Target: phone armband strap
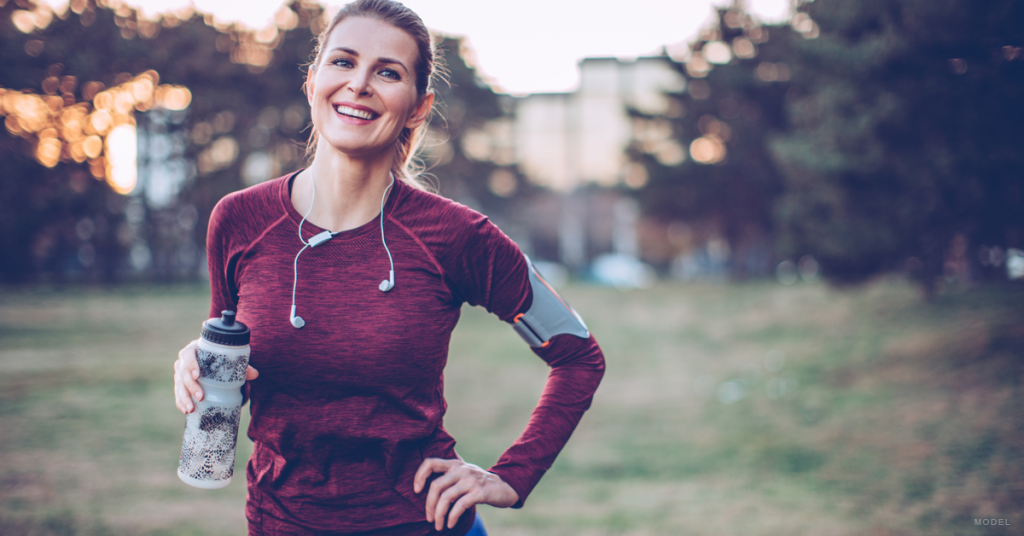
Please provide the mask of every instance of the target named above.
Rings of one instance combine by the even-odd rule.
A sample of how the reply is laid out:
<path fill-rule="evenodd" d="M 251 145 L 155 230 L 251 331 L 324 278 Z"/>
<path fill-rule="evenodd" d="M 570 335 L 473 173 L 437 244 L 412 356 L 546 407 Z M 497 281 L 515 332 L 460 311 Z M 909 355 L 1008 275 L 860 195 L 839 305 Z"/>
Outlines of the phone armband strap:
<path fill-rule="evenodd" d="M 552 337 L 561 334 L 569 334 L 586 339 L 591 335 L 582 319 L 540 274 L 533 265 L 528 256 L 524 255 L 528 265 L 529 277 L 533 298 L 529 310 L 516 316 L 512 321 L 514 330 L 532 347 L 547 347 Z"/>

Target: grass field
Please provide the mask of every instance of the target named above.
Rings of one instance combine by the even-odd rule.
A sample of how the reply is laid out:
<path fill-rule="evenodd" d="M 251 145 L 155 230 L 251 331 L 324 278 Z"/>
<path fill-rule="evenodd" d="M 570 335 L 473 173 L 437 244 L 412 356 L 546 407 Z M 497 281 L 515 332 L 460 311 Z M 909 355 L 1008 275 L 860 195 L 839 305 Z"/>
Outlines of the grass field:
<path fill-rule="evenodd" d="M 924 305 L 915 289 L 897 280 L 884 280 L 852 291 L 817 285 L 664 285 L 636 292 L 573 286 L 564 291 L 600 341 L 609 363 L 603 385 L 572 440 L 521 511 L 481 509 L 491 535 L 911 535 L 995 535 L 1020 533 L 1024 518 L 1024 286 L 980 287 L 943 295 Z M 172 405 L 171 365 L 179 347 L 196 336 L 207 306 L 204 288 L 133 289 L 0 290 L 0 535 L 211 535 L 244 534 L 244 482 L 237 480 L 224 490 L 202 491 L 184 486 L 175 475 L 184 419 Z M 446 423 L 463 457 L 486 468 L 519 434 L 542 388 L 547 369 L 507 327 L 480 310 L 467 308 L 453 339 L 446 389 L 450 408 Z M 236 474 L 240 477 L 252 445 L 241 439 Z M 975 526 L 982 517 L 1005 525 Z"/>

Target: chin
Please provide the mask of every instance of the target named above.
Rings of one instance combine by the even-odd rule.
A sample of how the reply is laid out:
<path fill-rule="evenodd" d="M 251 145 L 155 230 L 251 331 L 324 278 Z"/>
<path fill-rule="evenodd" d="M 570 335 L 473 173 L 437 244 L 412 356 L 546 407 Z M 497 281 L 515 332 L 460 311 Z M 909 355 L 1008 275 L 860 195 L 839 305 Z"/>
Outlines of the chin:
<path fill-rule="evenodd" d="M 352 139 L 348 137 L 329 137 L 321 136 L 321 142 L 325 141 L 334 151 L 345 154 L 351 158 L 370 159 L 378 157 L 390 151 L 394 145 L 394 141 L 381 144 L 367 143 L 365 139 Z"/>

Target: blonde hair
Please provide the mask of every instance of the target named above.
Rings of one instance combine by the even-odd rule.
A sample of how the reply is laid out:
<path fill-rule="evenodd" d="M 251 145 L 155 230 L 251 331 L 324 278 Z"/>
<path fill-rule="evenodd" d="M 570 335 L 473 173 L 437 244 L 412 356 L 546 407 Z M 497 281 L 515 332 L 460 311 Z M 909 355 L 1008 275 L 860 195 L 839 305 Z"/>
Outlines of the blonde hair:
<path fill-rule="evenodd" d="M 363 17 L 379 20 L 404 31 L 412 37 L 417 46 L 418 54 L 414 68 L 417 97 L 422 98 L 432 91 L 434 79 L 439 69 L 439 64 L 433 40 L 428 29 L 417 14 L 402 4 L 393 0 L 357 0 L 348 4 L 336 13 L 329 24 L 317 36 L 313 62 L 309 66 L 309 70 L 314 70 L 321 60 L 324 46 L 334 28 L 345 19 L 351 17 Z M 403 128 L 395 144 L 395 153 L 391 170 L 397 178 L 416 188 L 423 190 L 433 189 L 419 177 L 424 167 L 415 157 L 428 129 L 427 120 L 414 129 Z M 316 150 L 318 135 L 316 128 L 312 126 L 310 137 L 307 143 L 307 156 L 312 155 Z"/>

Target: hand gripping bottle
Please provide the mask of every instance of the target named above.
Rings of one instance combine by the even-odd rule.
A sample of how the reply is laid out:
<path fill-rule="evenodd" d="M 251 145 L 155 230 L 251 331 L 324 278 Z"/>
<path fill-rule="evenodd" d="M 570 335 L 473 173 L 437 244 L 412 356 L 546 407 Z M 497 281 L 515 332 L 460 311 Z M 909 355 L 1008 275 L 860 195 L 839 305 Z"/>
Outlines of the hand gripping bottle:
<path fill-rule="evenodd" d="M 243 323 L 235 321 L 235 311 L 222 311 L 222 318 L 212 318 L 203 323 L 197 354 L 200 376 L 198 380 L 204 393 L 203 401 L 193 400 L 196 410 L 186 416 L 186 423 L 178 473 L 179 478 L 187 484 L 204 489 L 215 489 L 227 486 L 232 478 L 242 402 L 241 386 L 245 384 L 249 355 L 250 331 Z"/>

